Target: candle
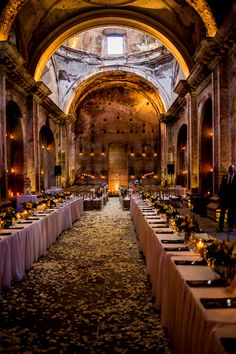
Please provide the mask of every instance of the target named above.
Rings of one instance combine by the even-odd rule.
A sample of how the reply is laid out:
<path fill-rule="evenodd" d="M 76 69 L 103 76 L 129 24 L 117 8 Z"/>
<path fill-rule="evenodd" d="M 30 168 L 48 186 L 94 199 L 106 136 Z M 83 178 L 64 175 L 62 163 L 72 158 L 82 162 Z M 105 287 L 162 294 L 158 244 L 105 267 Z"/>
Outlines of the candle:
<path fill-rule="evenodd" d="M 199 251 L 203 249 L 205 245 L 202 239 L 200 238 L 196 245 L 198 250 L 199 250 Z"/>

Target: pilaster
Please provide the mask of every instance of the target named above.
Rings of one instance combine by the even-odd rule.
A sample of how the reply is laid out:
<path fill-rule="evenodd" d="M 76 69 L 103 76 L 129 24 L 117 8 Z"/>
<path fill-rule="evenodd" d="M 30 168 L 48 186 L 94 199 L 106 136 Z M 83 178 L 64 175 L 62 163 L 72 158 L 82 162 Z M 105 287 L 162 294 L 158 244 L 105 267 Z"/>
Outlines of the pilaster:
<path fill-rule="evenodd" d="M 197 100 L 195 95 L 192 93 L 188 95 L 189 108 L 188 111 L 188 146 L 188 170 L 189 182 L 188 189 L 195 190 L 199 188 L 199 132 L 198 123 L 197 104 Z"/>
<path fill-rule="evenodd" d="M 31 189 L 34 191 L 38 190 L 39 186 L 37 184 L 37 176 L 40 172 L 38 168 L 38 146 L 37 142 L 38 142 L 37 119 L 37 104 L 34 100 L 32 95 L 27 96 L 27 113 L 26 124 L 27 128 L 26 135 L 25 154 L 26 158 L 25 161 L 26 165 L 25 172 L 25 177 L 29 177 L 31 181 Z"/>
<path fill-rule="evenodd" d="M 7 196 L 7 175 L 6 173 L 7 169 L 6 148 L 6 101 L 5 103 L 6 92 L 5 77 L 4 73 L 0 73 L 0 199 L 5 199 Z"/>
<path fill-rule="evenodd" d="M 215 177 L 215 192 L 217 192 L 219 187 L 220 182 L 223 174 L 227 173 L 229 163 L 233 162 L 235 161 L 231 161 L 232 157 L 232 124 L 229 111 L 228 104 L 228 82 L 226 73 L 227 69 L 226 65 L 220 62 L 215 68 L 212 75 L 213 85 L 213 105 L 214 109 L 213 116 L 214 142 L 213 140 L 214 148 L 214 155 L 213 157 Z"/>

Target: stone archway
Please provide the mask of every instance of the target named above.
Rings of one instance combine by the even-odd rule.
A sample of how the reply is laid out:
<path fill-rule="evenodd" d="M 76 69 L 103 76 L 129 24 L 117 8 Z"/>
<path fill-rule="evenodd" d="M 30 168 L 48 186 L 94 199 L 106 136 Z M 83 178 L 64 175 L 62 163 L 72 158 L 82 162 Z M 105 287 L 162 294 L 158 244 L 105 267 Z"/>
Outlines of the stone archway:
<path fill-rule="evenodd" d="M 187 125 L 183 124 L 180 129 L 178 134 L 177 147 L 177 159 L 176 178 L 176 184 L 186 188 L 187 186 Z"/>
<path fill-rule="evenodd" d="M 24 151 L 23 134 L 21 118 L 22 116 L 19 106 L 13 101 L 9 101 L 6 106 L 6 133 L 7 143 L 6 147 L 7 159 L 7 176 L 8 192 L 8 196 L 12 198 L 12 197 L 17 195 L 17 193 L 23 193 L 24 189 Z"/>
<path fill-rule="evenodd" d="M 202 123 L 200 131 L 200 151 L 199 174 L 199 183 L 200 191 L 203 195 L 211 197 L 213 193 L 213 150 L 212 135 L 213 137 L 212 128 L 212 100 L 208 99 L 205 103 L 203 108 L 202 115 Z"/>
<path fill-rule="evenodd" d="M 46 125 L 41 128 L 39 136 L 40 150 L 40 189 L 43 190 L 50 188 L 52 186 L 56 186 L 56 182 L 55 163 L 56 159 L 55 148 L 55 143 L 53 134 L 51 130 L 48 126 L 47 127 Z"/>

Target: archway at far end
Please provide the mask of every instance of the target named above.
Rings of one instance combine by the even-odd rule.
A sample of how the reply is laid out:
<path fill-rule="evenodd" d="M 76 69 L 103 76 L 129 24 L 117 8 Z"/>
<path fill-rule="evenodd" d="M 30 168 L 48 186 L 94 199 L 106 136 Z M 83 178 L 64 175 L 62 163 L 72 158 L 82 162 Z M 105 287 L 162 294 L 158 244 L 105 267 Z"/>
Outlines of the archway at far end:
<path fill-rule="evenodd" d="M 118 195 L 118 190 L 120 185 L 127 187 L 128 185 L 128 162 L 127 145 L 123 143 L 119 142 L 114 142 L 109 145 L 108 160 L 108 184 L 110 193 L 113 194 Z"/>

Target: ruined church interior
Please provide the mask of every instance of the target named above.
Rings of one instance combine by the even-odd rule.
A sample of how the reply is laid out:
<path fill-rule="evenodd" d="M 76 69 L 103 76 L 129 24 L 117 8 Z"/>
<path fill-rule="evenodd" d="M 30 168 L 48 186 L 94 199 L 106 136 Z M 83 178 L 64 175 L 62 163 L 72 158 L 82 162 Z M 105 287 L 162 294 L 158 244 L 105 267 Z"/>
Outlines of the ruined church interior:
<path fill-rule="evenodd" d="M 223 215 L 225 230 L 217 229 L 221 211 L 220 189 L 229 167 L 236 164 L 236 0 L 215 1 L 211 0 L 1 0 L 0 9 L 0 353 L 111 354 L 115 353 L 212 354 L 236 354 L 236 215 L 232 230 L 225 231 L 230 211 Z"/>

